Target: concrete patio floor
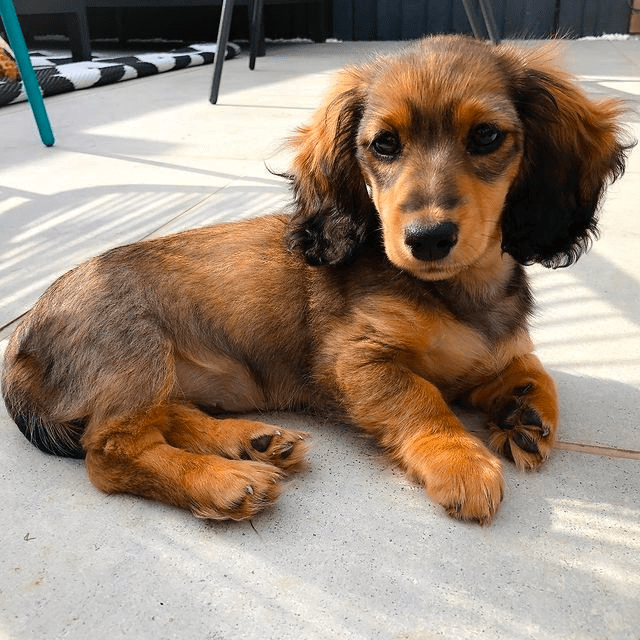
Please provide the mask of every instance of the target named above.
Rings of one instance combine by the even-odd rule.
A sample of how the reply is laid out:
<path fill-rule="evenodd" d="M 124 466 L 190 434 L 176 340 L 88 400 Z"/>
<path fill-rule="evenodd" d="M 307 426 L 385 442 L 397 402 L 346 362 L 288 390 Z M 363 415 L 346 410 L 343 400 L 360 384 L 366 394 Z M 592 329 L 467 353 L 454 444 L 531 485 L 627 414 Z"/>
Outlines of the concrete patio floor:
<path fill-rule="evenodd" d="M 557 452 L 538 473 L 520 473 L 505 463 L 506 496 L 498 516 L 488 528 L 454 521 L 381 457 L 374 445 L 349 428 L 297 414 L 267 415 L 260 419 L 311 432 L 310 470 L 289 480 L 278 505 L 246 523 L 201 522 L 186 512 L 128 496 L 105 496 L 90 485 L 81 461 L 53 458 L 31 447 L 0 408 L 0 640 L 91 639 L 404 639 L 640 639 L 640 338 L 640 149 L 631 153 L 626 176 L 611 188 L 602 213 L 602 239 L 571 270 L 531 269 L 539 309 L 532 330 L 541 357 L 558 382 L 563 422 Z M 272 44 L 250 73 L 246 55 L 225 64 L 218 106 L 208 103 L 211 65 L 49 98 L 46 102 L 57 141 L 52 149 L 41 145 L 27 104 L 0 109 L 0 327 L 22 315 L 55 277 L 95 253 L 139 238 L 275 210 L 287 201 L 286 184 L 265 169 L 286 170 L 287 157 L 278 144 L 311 114 L 336 68 L 401 43 Z M 640 104 L 640 39 L 566 42 L 566 62 L 591 94 L 622 97 L 634 109 Z M 631 133 L 640 138 L 640 118 L 631 110 L 627 118 Z M 0 333 L 4 349 L 10 326 Z M 478 418 L 464 416 L 472 427 Z"/>

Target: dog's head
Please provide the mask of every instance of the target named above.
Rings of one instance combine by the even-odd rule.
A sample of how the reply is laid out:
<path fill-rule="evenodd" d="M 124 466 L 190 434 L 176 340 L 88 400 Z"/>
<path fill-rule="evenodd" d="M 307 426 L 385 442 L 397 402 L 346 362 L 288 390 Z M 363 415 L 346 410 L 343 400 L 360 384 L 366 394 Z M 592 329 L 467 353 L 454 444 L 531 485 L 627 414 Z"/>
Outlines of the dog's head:
<path fill-rule="evenodd" d="M 461 36 L 426 38 L 402 52 L 342 70 L 323 105 L 293 139 L 296 155 L 290 176 L 295 199 L 288 237 L 290 249 L 301 252 L 309 264 L 340 264 L 354 255 L 360 245 L 381 229 L 385 252 L 393 264 L 427 281 L 452 277 L 489 256 L 506 252 L 522 264 L 538 262 L 547 266 L 566 266 L 577 259 L 597 230 L 597 210 L 605 185 L 623 173 L 626 149 L 617 121 L 623 109 L 615 100 L 589 101 L 571 77 L 552 66 L 550 51 L 487 45 Z"/>

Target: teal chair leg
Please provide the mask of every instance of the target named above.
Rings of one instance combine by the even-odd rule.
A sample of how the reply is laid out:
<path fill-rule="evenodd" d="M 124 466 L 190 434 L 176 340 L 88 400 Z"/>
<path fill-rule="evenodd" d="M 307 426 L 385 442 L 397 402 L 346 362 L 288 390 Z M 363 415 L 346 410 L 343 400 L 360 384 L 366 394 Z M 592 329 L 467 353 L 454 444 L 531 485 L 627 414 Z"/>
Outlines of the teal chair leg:
<path fill-rule="evenodd" d="M 42 95 L 28 52 L 12 0 L 0 0 L 0 12 L 10 45 L 14 53 L 28 99 L 43 143 L 50 148 L 54 143 L 54 137 L 44 103 Z"/>

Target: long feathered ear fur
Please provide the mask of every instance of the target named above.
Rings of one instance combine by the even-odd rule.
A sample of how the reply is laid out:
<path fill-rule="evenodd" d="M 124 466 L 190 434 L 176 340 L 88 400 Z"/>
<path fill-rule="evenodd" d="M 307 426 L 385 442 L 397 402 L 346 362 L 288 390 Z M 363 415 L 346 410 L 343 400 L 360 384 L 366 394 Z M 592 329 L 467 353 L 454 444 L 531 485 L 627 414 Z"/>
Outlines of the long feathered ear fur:
<path fill-rule="evenodd" d="M 575 262 L 597 234 L 597 215 L 601 197 L 607 185 L 623 174 L 626 153 L 633 144 L 623 142 L 618 120 L 624 110 L 620 102 L 610 99 L 592 101 L 577 87 L 573 78 L 553 68 L 545 51 L 530 53 L 517 52 L 505 47 L 504 51 L 512 84 L 513 100 L 525 129 L 524 154 L 521 172 L 508 197 L 502 220 L 503 250 L 522 264 L 540 263 L 548 267 L 563 267 Z"/>
<path fill-rule="evenodd" d="M 297 151 L 291 171 L 286 176 L 291 182 L 294 196 L 293 211 L 287 234 L 288 250 L 301 253 L 309 265 L 337 265 L 348 261 L 363 243 L 374 225 L 375 212 L 356 158 L 356 138 L 365 103 L 368 80 L 367 67 L 349 67 L 338 75 L 333 91 L 317 111 L 308 125 L 300 128 L 290 143 Z"/>

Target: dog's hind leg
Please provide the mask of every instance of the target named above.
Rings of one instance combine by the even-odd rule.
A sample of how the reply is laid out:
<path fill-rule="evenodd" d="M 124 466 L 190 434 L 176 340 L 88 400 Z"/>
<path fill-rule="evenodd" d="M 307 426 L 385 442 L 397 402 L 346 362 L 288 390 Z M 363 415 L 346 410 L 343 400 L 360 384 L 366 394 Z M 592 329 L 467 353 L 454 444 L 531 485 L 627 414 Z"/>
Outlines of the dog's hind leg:
<path fill-rule="evenodd" d="M 244 419 L 212 417 L 192 406 L 177 404 L 168 408 L 170 415 L 169 429 L 164 434 L 166 440 L 170 445 L 195 453 L 205 454 L 211 453 L 232 459 L 252 460 L 269 463 L 288 473 L 296 471 L 303 467 L 308 446 L 305 441 L 307 434 L 259 422 Z"/>
<path fill-rule="evenodd" d="M 255 459 L 230 459 L 214 453 L 195 453 L 175 445 L 193 445 L 197 437 L 192 427 L 177 426 L 178 420 L 196 409 L 180 408 L 165 404 L 142 411 L 101 420 L 92 419 L 83 437 L 88 474 L 94 485 L 107 493 L 130 493 L 189 509 L 197 516 L 202 518 L 239 520 L 249 518 L 273 502 L 279 495 L 283 471 L 273 464 Z M 199 412 L 201 421 L 214 420 Z M 280 462 L 286 449 L 278 448 Z M 237 429 L 253 434 L 249 427 Z M 262 453 L 259 446 L 253 448 L 258 454 Z M 243 455 L 238 443 L 238 458 Z"/>

